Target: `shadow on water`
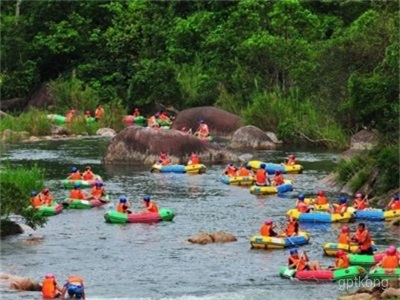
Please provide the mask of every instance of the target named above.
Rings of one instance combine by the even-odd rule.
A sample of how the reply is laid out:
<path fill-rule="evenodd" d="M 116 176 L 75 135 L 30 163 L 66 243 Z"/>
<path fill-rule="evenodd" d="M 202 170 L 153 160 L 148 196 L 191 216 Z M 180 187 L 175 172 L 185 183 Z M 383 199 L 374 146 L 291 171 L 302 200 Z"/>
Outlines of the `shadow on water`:
<path fill-rule="evenodd" d="M 265 218 L 271 218 L 283 228 L 286 219 L 285 212 L 293 207 L 298 193 L 313 194 L 323 187 L 331 197 L 337 197 L 335 192 L 319 185 L 318 181 L 332 170 L 337 153 L 320 150 L 295 151 L 297 158 L 305 166 L 304 174 L 285 176 L 294 181 L 294 190 L 284 195 L 255 196 L 250 194 L 248 188 L 227 186 L 217 180 L 224 166 L 208 166 L 207 174 L 199 175 L 165 174 L 151 174 L 148 166 L 115 165 L 106 167 L 100 163 L 109 140 L 88 138 L 81 140 L 16 144 L 7 146 L 2 152 L 3 160 L 7 159 L 14 165 L 28 165 L 37 163 L 46 169 L 46 176 L 57 200 L 65 198 L 69 192 L 60 187 L 59 180 L 65 178 L 72 166 L 83 167 L 89 164 L 105 179 L 105 188 L 111 196 L 112 202 L 109 206 L 87 210 L 67 210 L 57 216 L 50 218 L 46 226 L 35 233 L 44 236 L 43 244 L 28 246 L 21 244 L 26 235 L 8 238 L 1 242 L 2 271 L 21 275 L 40 280 L 45 273 L 53 272 L 61 283 L 68 274 L 79 274 L 85 279 L 89 299 L 208 299 L 273 299 L 283 296 L 287 299 L 334 299 L 340 292 L 338 286 L 333 284 L 303 283 L 281 279 L 278 275 L 280 268 L 286 264 L 288 254 L 287 250 L 259 251 L 250 249 L 249 238 L 258 232 L 260 226 Z M 115 207 L 121 195 L 126 195 L 131 202 L 134 211 L 141 209 L 140 198 L 145 194 L 152 195 L 160 208 L 172 208 L 176 214 L 174 221 L 155 224 L 137 224 L 115 225 L 105 223 L 103 215 L 106 211 Z M 310 257 L 321 261 L 322 265 L 331 265 L 334 259 L 323 256 L 322 246 L 327 242 L 336 241 L 341 224 L 303 224 L 301 228 L 311 235 L 311 243 L 303 248 L 308 250 Z M 201 231 L 210 231 L 221 230 L 230 232 L 238 238 L 237 242 L 228 244 L 194 245 L 187 242 L 187 238 Z M 377 246 L 383 247 L 396 241 L 399 232 L 384 223 L 368 223 Z M 253 152 L 254 159 L 275 162 L 281 162 L 290 152 L 286 150 Z M 2 291 L 2 299 L 41 299 L 37 293 L 18 293 Z M 357 225 L 353 223 L 349 226 L 353 231 Z"/>

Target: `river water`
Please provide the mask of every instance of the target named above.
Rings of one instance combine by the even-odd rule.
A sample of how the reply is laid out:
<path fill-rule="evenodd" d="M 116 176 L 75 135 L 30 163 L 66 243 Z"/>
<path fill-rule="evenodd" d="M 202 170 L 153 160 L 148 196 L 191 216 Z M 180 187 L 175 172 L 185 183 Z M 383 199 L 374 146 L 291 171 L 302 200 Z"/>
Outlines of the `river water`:
<path fill-rule="evenodd" d="M 287 262 L 288 250 L 250 250 L 249 237 L 257 233 L 264 219 L 271 218 L 282 227 L 285 222 L 285 212 L 293 206 L 298 193 L 312 194 L 323 187 L 331 197 L 338 197 L 333 191 L 319 185 L 317 181 L 333 170 L 338 153 L 321 150 L 296 150 L 296 156 L 305 169 L 303 174 L 285 176 L 294 181 L 295 190 L 283 196 L 255 196 L 250 194 L 248 188 L 224 185 L 217 180 L 224 167 L 220 165 L 207 166 L 207 173 L 202 175 L 166 174 L 151 174 L 148 166 L 106 166 L 101 164 L 101 158 L 109 142 L 107 139 L 88 138 L 79 140 L 70 140 L 6 145 L 2 152 L 2 160 L 8 160 L 14 165 L 29 165 L 37 163 L 46 170 L 47 183 L 57 200 L 63 200 L 69 193 L 60 187 L 59 181 L 67 176 L 71 167 L 76 166 L 81 169 L 88 164 L 105 180 L 106 191 L 111 195 L 113 204 L 89 210 L 67 210 L 59 215 L 49 218 L 48 223 L 33 233 L 44 237 L 42 244 L 34 246 L 23 245 L 22 241 L 27 238 L 27 234 L 4 239 L 1 243 L 1 271 L 41 280 L 47 272 L 55 273 L 60 285 L 70 273 L 84 277 L 88 299 L 231 299 L 235 300 L 262 299 L 336 299 L 346 287 L 335 284 L 307 283 L 282 279 L 278 276 L 279 269 Z M 151 195 L 160 208 L 171 208 L 177 213 L 174 221 L 149 225 L 139 224 L 114 225 L 105 223 L 103 216 L 106 211 L 115 207 L 120 195 L 126 195 L 133 204 L 133 210 L 141 209 L 140 198 L 146 194 Z M 334 259 L 323 256 L 322 245 L 327 242 L 335 242 L 340 229 L 339 224 L 317 225 L 302 225 L 302 229 L 308 231 L 311 236 L 310 244 L 304 247 L 312 260 L 317 259 L 324 265 L 332 265 Z M 236 243 L 199 245 L 187 243 L 187 239 L 199 231 L 227 230 L 238 238 Z M 399 231 L 382 222 L 367 223 L 377 246 L 381 248 L 398 241 Z M 281 162 L 288 154 L 287 150 L 254 152 L 254 158 L 270 162 Z M 39 292 L 15 292 L 1 290 L 1 299 L 42 299 Z"/>

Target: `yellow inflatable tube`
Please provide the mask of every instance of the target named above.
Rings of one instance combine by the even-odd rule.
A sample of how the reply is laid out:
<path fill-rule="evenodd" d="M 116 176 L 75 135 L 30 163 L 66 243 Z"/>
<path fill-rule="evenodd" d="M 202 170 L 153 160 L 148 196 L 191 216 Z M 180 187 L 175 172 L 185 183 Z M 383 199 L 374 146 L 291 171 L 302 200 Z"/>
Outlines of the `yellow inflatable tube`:
<path fill-rule="evenodd" d="M 298 235 L 289 237 L 284 234 L 273 237 L 267 236 L 262 236 L 260 235 L 256 236 L 252 236 L 250 240 L 251 247 L 257 249 L 280 249 L 299 246 L 304 245 L 308 243 L 310 238 L 308 233 L 300 231 Z"/>
<path fill-rule="evenodd" d="M 333 243 L 326 243 L 323 247 L 324 254 L 330 256 L 336 256 L 336 255 L 339 249 L 347 253 L 353 253 L 351 254 L 359 253 L 359 248 L 358 244 L 354 243 L 347 244 Z M 375 245 L 373 241 L 372 240 L 372 244 L 373 252 L 377 250 Z"/>
<path fill-rule="evenodd" d="M 246 164 L 249 165 L 255 171 L 259 169 L 261 164 L 265 164 L 265 170 L 266 170 L 268 174 L 273 174 L 278 170 L 282 172 L 284 174 L 295 174 L 302 173 L 303 169 L 302 165 L 297 164 L 295 165 L 283 165 L 279 164 L 267 163 L 260 161 L 250 161 Z"/>

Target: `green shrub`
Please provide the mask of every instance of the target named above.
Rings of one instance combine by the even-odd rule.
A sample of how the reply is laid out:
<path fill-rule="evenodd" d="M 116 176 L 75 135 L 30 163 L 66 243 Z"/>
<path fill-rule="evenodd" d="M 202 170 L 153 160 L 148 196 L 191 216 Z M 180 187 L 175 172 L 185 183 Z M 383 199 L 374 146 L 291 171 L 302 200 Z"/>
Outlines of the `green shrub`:
<path fill-rule="evenodd" d="M 118 132 L 125 128 L 125 123 L 124 125 L 123 119 L 127 114 L 126 110 L 123 105 L 121 100 L 119 99 L 113 99 L 108 103 L 104 105 L 103 106 L 105 112 L 104 117 L 104 118 L 100 120 L 98 125 L 101 127 L 105 127 L 112 128 Z"/>

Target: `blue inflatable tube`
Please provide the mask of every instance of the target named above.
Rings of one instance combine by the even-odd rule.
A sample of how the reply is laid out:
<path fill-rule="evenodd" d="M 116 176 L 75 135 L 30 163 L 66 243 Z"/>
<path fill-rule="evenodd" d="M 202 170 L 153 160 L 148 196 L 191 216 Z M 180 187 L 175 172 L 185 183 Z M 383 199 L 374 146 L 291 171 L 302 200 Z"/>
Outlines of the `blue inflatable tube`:
<path fill-rule="evenodd" d="M 359 219 L 364 219 L 374 221 L 381 221 L 385 220 L 384 214 L 383 210 L 378 210 L 359 210 L 355 211 L 356 218 Z"/>
<path fill-rule="evenodd" d="M 295 247 L 304 245 L 308 244 L 308 239 L 305 238 L 307 237 L 301 236 L 293 236 L 289 238 L 284 238 L 284 243 L 285 241 L 284 247 L 286 248 L 291 247 Z"/>
<path fill-rule="evenodd" d="M 186 173 L 186 170 L 184 165 L 172 165 L 168 166 L 162 166 L 161 170 L 160 168 L 161 173 Z"/>
<path fill-rule="evenodd" d="M 292 191 L 293 189 L 293 185 L 289 183 L 287 183 L 277 186 L 276 187 L 278 191 L 278 193 L 286 193 L 284 192 Z"/>

